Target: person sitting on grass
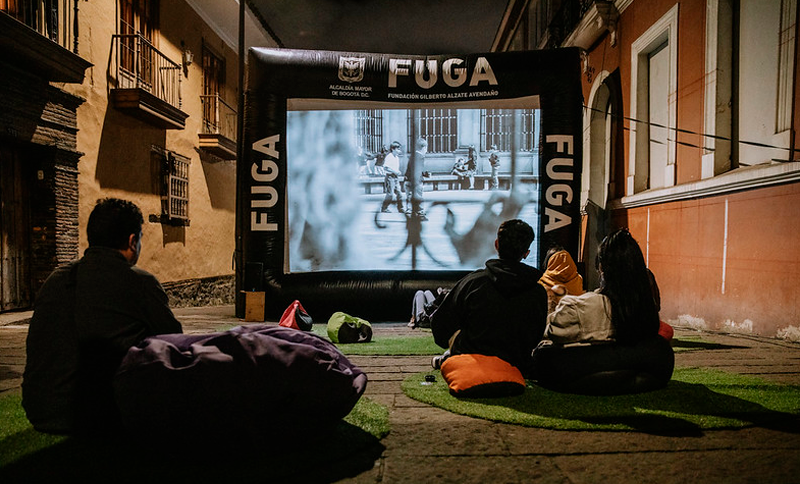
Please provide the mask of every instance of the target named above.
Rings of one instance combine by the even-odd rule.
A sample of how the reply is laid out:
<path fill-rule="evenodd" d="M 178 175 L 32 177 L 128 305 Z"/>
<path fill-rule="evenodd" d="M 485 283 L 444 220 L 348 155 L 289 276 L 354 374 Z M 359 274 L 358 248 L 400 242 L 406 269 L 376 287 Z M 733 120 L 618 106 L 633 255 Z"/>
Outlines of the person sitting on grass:
<path fill-rule="evenodd" d="M 543 340 L 533 352 L 532 377 L 542 386 L 559 391 L 625 393 L 650 390 L 665 385 L 672 373 L 674 357 L 671 347 L 658 335 L 660 322 L 649 273 L 640 247 L 627 229 L 620 229 L 607 236 L 600 245 L 595 264 L 600 275 L 600 288 L 577 296 L 567 295 L 562 297 L 554 312 L 548 315 Z M 623 375 L 612 383 L 612 374 Z M 592 375 L 603 376 L 592 380 Z"/>
<path fill-rule="evenodd" d="M 619 341 L 629 343 L 643 339 L 658 332 L 659 320 L 648 273 L 641 250 L 629 232 L 622 228 L 604 239 L 600 246 L 596 262 L 601 279 L 600 288 L 579 296 L 564 296 L 553 313 L 548 316 L 545 339 L 561 344 Z"/>
<path fill-rule="evenodd" d="M 35 430 L 58 434 L 91 434 L 114 431 L 122 427 L 114 399 L 112 383 L 114 375 L 129 348 L 148 336 L 167 333 L 182 333 L 182 327 L 168 306 L 168 298 L 159 282 L 153 275 L 135 266 L 141 251 L 143 217 L 139 208 L 131 202 L 114 198 L 99 200 L 90 215 L 87 226 L 88 246 L 81 259 L 56 269 L 47 279 L 38 294 L 26 341 L 27 356 L 22 385 L 22 405 Z"/>
<path fill-rule="evenodd" d="M 544 263 L 545 271 L 539 282 L 547 290 L 548 300 L 548 314 L 552 313 L 560 300 L 565 295 L 580 295 L 584 293 L 582 276 L 578 272 L 577 266 L 568 252 L 558 245 L 554 245 L 547 251 Z"/>
<path fill-rule="evenodd" d="M 457 282 L 431 317 L 431 328 L 436 344 L 449 350 L 444 354 L 433 358 L 432 365 L 437 370 L 447 356 L 460 354 L 479 354 L 501 358 L 525 373 L 533 349 L 539 342 L 543 334 L 547 312 L 547 296 L 544 289 L 538 282 L 542 275 L 541 271 L 522 262 L 530 253 L 529 248 L 534 239 L 533 229 L 522 220 L 514 219 L 503 222 L 499 227 L 494 245 L 499 258 L 486 261 L 485 268 L 472 272 Z"/>
<path fill-rule="evenodd" d="M 440 287 L 436 289 L 436 294 L 429 290 L 420 290 L 416 291 L 412 301 L 412 315 L 407 327 L 414 328 L 430 328 L 430 317 L 437 308 L 449 290 L 445 288 Z"/>

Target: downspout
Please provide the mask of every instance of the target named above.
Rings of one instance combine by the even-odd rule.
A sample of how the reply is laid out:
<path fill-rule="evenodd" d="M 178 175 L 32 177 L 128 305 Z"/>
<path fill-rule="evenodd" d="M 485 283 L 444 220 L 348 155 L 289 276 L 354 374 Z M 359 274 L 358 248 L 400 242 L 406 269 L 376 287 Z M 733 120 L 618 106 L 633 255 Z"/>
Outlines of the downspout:
<path fill-rule="evenodd" d="M 239 94 L 238 98 L 237 127 L 236 183 L 236 204 L 235 249 L 233 262 L 235 277 L 235 316 L 243 319 L 245 310 L 244 306 L 243 281 L 244 276 L 243 249 L 243 220 L 244 213 L 242 206 L 244 199 L 241 189 L 244 185 L 243 181 L 242 158 L 243 154 L 244 96 L 245 44 L 245 0 L 239 0 L 238 45 L 238 84 Z"/>

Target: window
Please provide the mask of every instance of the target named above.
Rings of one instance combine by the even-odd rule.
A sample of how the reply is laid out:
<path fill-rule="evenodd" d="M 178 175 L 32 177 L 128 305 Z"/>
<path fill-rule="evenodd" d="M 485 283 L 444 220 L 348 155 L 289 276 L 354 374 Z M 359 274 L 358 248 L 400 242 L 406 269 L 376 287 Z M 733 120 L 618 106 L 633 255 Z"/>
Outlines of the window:
<path fill-rule="evenodd" d="M 732 165 L 731 153 L 732 123 L 732 104 L 733 28 L 733 3 L 737 0 L 708 0 L 706 9 L 705 52 L 705 77 L 703 119 L 704 134 L 701 168 L 701 179 L 707 179 L 730 170 Z"/>
<path fill-rule="evenodd" d="M 457 114 L 455 109 L 421 109 L 409 111 L 409 133 L 413 132 L 411 125 L 415 114 L 419 116 L 419 128 L 416 135 L 426 139 L 428 143 L 427 149 L 428 153 L 451 153 L 455 151 L 457 147 L 457 137 L 458 131 Z M 408 142 L 409 147 L 415 146 L 415 142 Z"/>
<path fill-rule="evenodd" d="M 120 0 L 120 18 L 119 33 L 123 35 L 132 35 L 139 34 L 149 41 L 153 42 L 155 28 L 157 22 L 158 0 Z"/>
<path fill-rule="evenodd" d="M 677 119 L 677 53 L 678 3 L 631 44 L 631 112 L 634 120 L 631 124 L 630 137 L 629 170 L 626 194 L 631 195 L 651 188 L 675 186 L 676 141 L 675 130 Z"/>
<path fill-rule="evenodd" d="M 512 152 L 512 123 L 515 110 L 507 109 L 487 109 L 481 111 L 481 151 L 487 151 L 495 144 L 500 152 Z M 536 126 L 535 111 L 530 109 L 516 111 L 520 114 L 518 121 L 521 125 L 518 131 L 523 135 L 519 142 L 519 150 L 531 152 L 535 150 L 537 144 L 536 139 Z"/>
<path fill-rule="evenodd" d="M 120 0 L 119 11 L 119 34 L 122 35 L 120 55 L 121 66 L 129 72 L 137 72 L 142 79 L 148 81 L 153 74 L 152 63 L 154 34 L 157 23 L 158 0 Z"/>
<path fill-rule="evenodd" d="M 189 177 L 190 159 L 177 153 L 154 146 L 153 153 L 160 170 L 160 176 L 162 211 L 160 217 L 151 217 L 151 221 L 172 225 L 189 226 Z"/>
<path fill-rule="evenodd" d="M 668 79 L 669 69 L 668 45 L 665 43 L 648 54 L 648 108 L 647 127 L 649 142 L 648 158 L 649 162 L 649 175 L 648 188 L 657 188 L 666 186 L 665 175 L 668 163 L 668 145 L 669 133 L 667 127 L 669 120 L 669 105 L 668 101 L 669 91 Z"/>
<path fill-rule="evenodd" d="M 60 21 L 59 10 L 63 16 L 70 7 L 62 0 L 58 1 L 54 0 L 0 0 L 0 10 L 30 27 L 51 40 L 59 43 L 59 26 Z"/>
<path fill-rule="evenodd" d="M 226 120 L 225 113 L 221 113 L 220 96 L 224 89 L 225 77 L 225 67 L 224 60 L 216 55 L 205 46 L 203 46 L 202 56 L 203 78 L 203 94 L 202 98 L 203 112 L 203 132 L 208 133 L 219 134 L 224 130 L 230 139 L 235 138 L 223 128 Z"/>
<path fill-rule="evenodd" d="M 737 59 L 738 75 L 735 88 L 739 94 L 736 98 L 738 128 L 734 138 L 734 167 L 746 166 L 790 161 L 792 157 L 789 150 L 792 138 L 791 127 L 794 77 L 796 0 L 776 0 L 772 2 L 738 2 L 739 14 L 739 39 L 749 40 L 739 42 Z"/>
<path fill-rule="evenodd" d="M 384 144 L 382 140 L 383 120 L 381 110 L 358 110 L 355 115 L 356 131 L 356 145 L 361 148 L 364 152 L 375 153 L 379 153 Z"/>
<path fill-rule="evenodd" d="M 778 79 L 776 125 L 776 133 L 781 133 L 791 128 L 794 62 L 795 55 L 796 7 L 796 0 L 783 0 L 781 5 L 780 24 L 780 30 L 778 42 Z"/>
<path fill-rule="evenodd" d="M 225 67 L 224 60 L 215 54 L 205 46 L 203 48 L 203 91 L 204 95 L 218 95 L 223 91 L 225 83 Z"/>

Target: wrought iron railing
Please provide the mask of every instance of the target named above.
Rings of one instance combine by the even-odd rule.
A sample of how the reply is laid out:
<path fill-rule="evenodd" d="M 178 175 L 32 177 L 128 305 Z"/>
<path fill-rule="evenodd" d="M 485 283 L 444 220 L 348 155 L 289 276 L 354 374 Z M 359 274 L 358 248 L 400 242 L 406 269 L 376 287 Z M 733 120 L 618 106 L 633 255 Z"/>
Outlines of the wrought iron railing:
<path fill-rule="evenodd" d="M 237 135 L 237 111 L 229 105 L 217 95 L 201 95 L 201 99 L 203 110 L 203 116 L 202 133 L 221 135 L 231 140 L 236 141 Z"/>
<path fill-rule="evenodd" d="M 78 7 L 77 0 L 1 0 L 0 7 L 1 11 L 18 20 L 52 41 L 77 54 L 78 39 L 77 34 L 77 11 Z"/>
<path fill-rule="evenodd" d="M 532 8 L 537 8 L 541 24 L 532 26 L 533 43 L 541 48 L 558 48 L 577 26 L 589 9 L 596 3 L 606 3 L 612 0 L 564 0 L 558 3 L 551 0 L 538 3 Z M 542 42 L 546 36 L 546 43 Z"/>
<path fill-rule="evenodd" d="M 171 60 L 157 49 L 146 39 L 139 34 L 123 35 L 113 35 L 116 88 L 121 89 L 141 89 L 148 92 L 162 100 L 179 109 L 181 108 L 180 84 L 181 68 L 179 64 Z"/>

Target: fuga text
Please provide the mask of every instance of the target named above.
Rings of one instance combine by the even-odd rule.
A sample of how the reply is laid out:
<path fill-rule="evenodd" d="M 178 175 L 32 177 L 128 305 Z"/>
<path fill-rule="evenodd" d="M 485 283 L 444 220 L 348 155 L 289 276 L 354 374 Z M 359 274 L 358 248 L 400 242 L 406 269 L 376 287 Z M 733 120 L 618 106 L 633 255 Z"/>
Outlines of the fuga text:
<path fill-rule="evenodd" d="M 412 66 L 415 83 L 421 88 L 428 89 L 436 85 L 439 79 L 440 69 L 439 63 L 437 59 L 420 60 L 389 58 L 388 88 L 398 88 L 398 79 L 412 76 Z M 485 57 L 478 57 L 471 74 L 467 72 L 467 68 L 461 66 L 466 62 L 460 58 L 450 58 L 441 63 L 441 77 L 448 86 L 453 87 L 463 86 L 469 79 L 469 86 L 474 87 L 483 82 L 494 87 L 498 82 L 490 64 Z"/>
<path fill-rule="evenodd" d="M 573 192 L 571 184 L 574 178 L 573 136 L 569 135 L 547 135 L 545 143 L 556 143 L 556 155 L 547 162 L 545 169 L 547 177 L 554 182 L 547 187 L 545 194 L 545 207 L 544 214 L 546 223 L 544 231 L 549 232 L 569 225 L 572 221 L 568 210 L 573 198 Z"/>
<path fill-rule="evenodd" d="M 279 172 L 277 162 L 279 158 L 279 152 L 276 147 L 281 135 L 274 135 L 252 143 L 252 149 L 263 154 L 267 157 L 259 162 L 254 162 L 251 167 L 251 175 L 253 183 L 251 187 L 251 223 L 250 227 L 251 231 L 266 231 L 273 232 L 278 231 L 278 224 L 268 222 L 267 213 L 260 209 L 266 209 L 275 206 L 279 196 L 276 188 L 269 184 L 277 178 Z"/>

